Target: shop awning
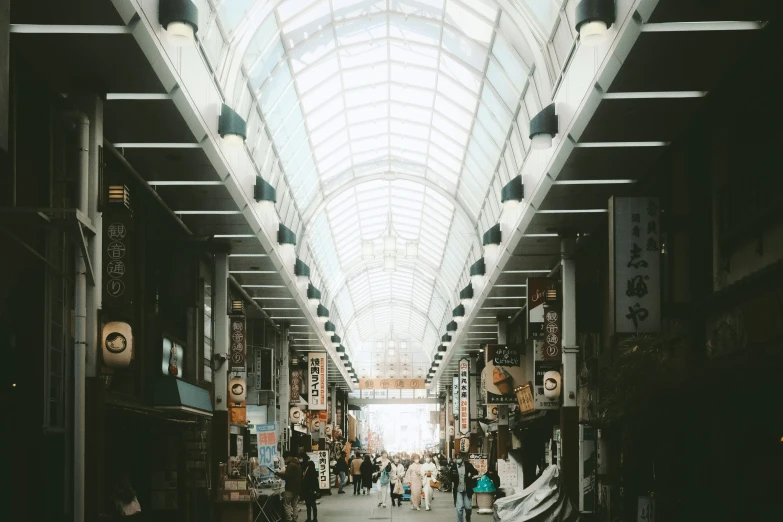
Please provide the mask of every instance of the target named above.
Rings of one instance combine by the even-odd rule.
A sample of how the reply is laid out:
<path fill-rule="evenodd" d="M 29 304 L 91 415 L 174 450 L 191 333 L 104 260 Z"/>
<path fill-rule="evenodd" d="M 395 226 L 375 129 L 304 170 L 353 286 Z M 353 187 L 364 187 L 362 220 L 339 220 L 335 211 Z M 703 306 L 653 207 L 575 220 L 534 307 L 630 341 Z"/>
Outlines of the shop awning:
<path fill-rule="evenodd" d="M 181 411 L 204 416 L 212 416 L 213 410 L 211 400 L 207 390 L 175 378 L 160 377 L 155 383 L 153 403 L 156 409 L 173 410 Z"/>

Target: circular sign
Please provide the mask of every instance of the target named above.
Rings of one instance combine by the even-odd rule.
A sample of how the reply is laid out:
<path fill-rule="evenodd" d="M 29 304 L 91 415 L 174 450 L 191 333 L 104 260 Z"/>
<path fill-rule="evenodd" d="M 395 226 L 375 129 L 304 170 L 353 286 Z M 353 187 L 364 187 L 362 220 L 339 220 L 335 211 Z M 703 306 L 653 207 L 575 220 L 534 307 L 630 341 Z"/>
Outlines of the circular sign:
<path fill-rule="evenodd" d="M 108 295 L 112 297 L 119 297 L 123 295 L 125 290 L 125 285 L 123 281 L 119 279 L 112 279 L 108 281 L 106 288 Z"/>
<path fill-rule="evenodd" d="M 319 431 L 321 426 L 321 420 L 317 418 L 314 418 L 312 422 L 312 430 L 315 431 Z"/>
<path fill-rule="evenodd" d="M 375 388 L 374 387 L 374 381 L 370 379 L 365 381 L 365 387 L 369 389 Z"/>
<path fill-rule="evenodd" d="M 109 226 L 107 230 L 109 238 L 114 241 L 118 240 L 122 240 L 126 235 L 126 229 L 124 224 L 118 222 L 114 222 Z"/>
<path fill-rule="evenodd" d="M 112 278 L 121 278 L 125 273 L 126 268 L 123 261 L 117 260 L 112 260 L 107 265 L 107 275 Z"/>
<path fill-rule="evenodd" d="M 382 380 L 380 384 L 382 389 L 387 389 L 390 387 L 390 383 L 388 380 L 384 379 L 385 380 Z"/>
<path fill-rule="evenodd" d="M 124 257 L 126 250 L 125 246 L 122 242 L 118 241 L 114 241 L 109 244 L 107 248 L 107 252 L 108 256 L 112 259 L 120 259 Z"/>
<path fill-rule="evenodd" d="M 236 353 L 231 354 L 231 361 L 235 364 L 240 364 L 242 363 L 244 358 L 243 357 L 242 353 L 238 353 L 234 352 Z"/>
<path fill-rule="evenodd" d="M 232 325 L 232 327 L 234 331 L 238 331 L 242 330 L 242 323 L 238 322 L 234 322 Z"/>
<path fill-rule="evenodd" d="M 243 340 L 243 336 L 241 332 L 234 332 L 232 335 L 232 339 L 236 342 L 240 342 Z"/>
<path fill-rule="evenodd" d="M 400 379 L 399 379 L 395 381 L 395 386 L 397 389 L 401 389 L 405 387 L 405 384 L 404 380 Z"/>
<path fill-rule="evenodd" d="M 127 341 L 125 336 L 118 332 L 111 332 L 106 336 L 105 341 L 105 346 L 108 351 L 114 354 L 122 353 L 126 349 L 127 345 Z"/>

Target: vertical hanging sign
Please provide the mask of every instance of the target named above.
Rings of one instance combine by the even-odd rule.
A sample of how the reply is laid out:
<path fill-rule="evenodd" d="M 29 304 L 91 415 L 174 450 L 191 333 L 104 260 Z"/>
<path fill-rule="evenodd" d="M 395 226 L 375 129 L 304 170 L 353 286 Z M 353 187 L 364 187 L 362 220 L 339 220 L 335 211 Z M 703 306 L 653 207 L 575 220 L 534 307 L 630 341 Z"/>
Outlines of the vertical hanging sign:
<path fill-rule="evenodd" d="M 309 377 L 308 402 L 310 410 L 326 410 L 327 404 L 327 387 L 326 354 L 320 353 L 308 353 L 308 359 Z"/>
<path fill-rule="evenodd" d="M 535 410 L 559 409 L 560 405 L 560 398 L 562 386 L 562 377 L 560 371 L 562 360 L 562 323 L 560 302 L 556 300 L 545 301 L 542 307 L 544 322 L 542 322 L 544 338 L 534 341 L 534 386 Z"/>
<path fill-rule="evenodd" d="M 134 295 L 133 236 L 134 228 L 128 188 L 124 185 L 119 184 L 108 186 L 107 203 L 103 212 L 104 228 L 103 244 L 104 248 L 103 263 L 104 276 L 103 295 L 103 308 L 110 316 L 128 321 L 132 320 Z"/>
<path fill-rule="evenodd" d="M 452 386 L 452 413 L 455 418 L 459 415 L 459 378 L 456 376 L 454 376 Z"/>
<path fill-rule="evenodd" d="M 470 432 L 470 423 L 469 414 L 470 408 L 469 395 L 469 370 L 470 366 L 468 358 L 464 358 L 459 361 L 459 392 L 458 396 L 459 406 L 459 419 L 458 421 L 459 433 L 464 436 Z"/>
<path fill-rule="evenodd" d="M 610 260 L 613 264 L 612 294 L 614 309 L 614 331 L 621 333 L 656 332 L 660 330 L 660 259 L 659 202 L 658 198 L 637 197 L 631 198 L 613 198 L 609 200 L 610 228 Z"/>
<path fill-rule="evenodd" d="M 528 338 L 533 339 L 541 339 L 545 338 L 544 325 L 545 321 L 544 314 L 544 306 L 547 301 L 547 295 L 549 290 L 556 290 L 557 280 L 548 278 L 527 278 L 528 308 Z"/>
<path fill-rule="evenodd" d="M 237 370 L 242 371 L 246 370 L 246 325 L 244 316 L 232 315 L 230 317 L 229 344 L 230 348 L 229 363 L 229 370 Z"/>

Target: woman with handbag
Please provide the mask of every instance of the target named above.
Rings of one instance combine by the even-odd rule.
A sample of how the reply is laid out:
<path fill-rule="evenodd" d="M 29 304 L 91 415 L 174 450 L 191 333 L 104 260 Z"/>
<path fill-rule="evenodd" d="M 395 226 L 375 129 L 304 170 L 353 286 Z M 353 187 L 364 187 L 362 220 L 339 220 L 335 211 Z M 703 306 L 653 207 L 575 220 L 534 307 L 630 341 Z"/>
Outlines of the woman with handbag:
<path fill-rule="evenodd" d="M 411 509 L 420 510 L 421 499 L 422 495 L 422 480 L 420 459 L 418 455 L 416 454 L 412 455 L 412 461 L 413 461 L 408 470 L 405 477 L 406 482 L 410 487 Z"/>
<path fill-rule="evenodd" d="M 393 507 L 395 504 L 395 499 L 397 502 L 396 506 L 400 507 L 403 493 L 403 487 L 402 483 L 405 473 L 405 469 L 403 465 L 400 461 L 399 455 L 395 455 L 392 462 L 390 477 L 391 499 Z"/>
<path fill-rule="evenodd" d="M 425 462 L 421 467 L 422 480 L 424 485 L 424 491 L 425 507 L 427 511 L 431 510 L 430 502 L 432 501 L 434 488 L 433 484 L 436 480 L 437 472 L 437 468 L 432 458 L 427 454 L 425 457 Z"/>

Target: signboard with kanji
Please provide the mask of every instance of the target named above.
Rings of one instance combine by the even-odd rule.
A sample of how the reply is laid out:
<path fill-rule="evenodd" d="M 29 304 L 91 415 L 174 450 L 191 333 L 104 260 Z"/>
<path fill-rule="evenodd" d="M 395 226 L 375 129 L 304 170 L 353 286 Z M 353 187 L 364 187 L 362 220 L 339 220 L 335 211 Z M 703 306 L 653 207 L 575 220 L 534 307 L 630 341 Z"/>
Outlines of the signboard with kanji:
<path fill-rule="evenodd" d="M 319 488 L 323 490 L 330 490 L 330 484 L 329 478 L 330 474 L 330 469 L 329 452 L 326 450 L 311 452 L 307 454 L 311 459 L 314 462 L 318 478 Z"/>
<path fill-rule="evenodd" d="M 425 384 L 424 379 L 408 378 L 361 378 L 359 384 L 359 389 L 374 390 L 414 389 L 425 389 Z"/>
<path fill-rule="evenodd" d="M 234 315 L 236 316 L 230 316 L 229 345 L 229 370 L 246 370 L 246 349 L 247 345 L 245 316 Z"/>
<path fill-rule="evenodd" d="M 659 210 L 659 198 L 637 197 L 614 197 L 609 200 L 610 230 L 610 260 L 613 264 L 613 276 L 611 282 L 613 289 L 612 296 L 614 303 L 614 331 L 620 333 L 657 332 L 660 328 L 660 262 L 661 252 Z"/>
<path fill-rule="evenodd" d="M 468 459 L 468 460 L 476 469 L 480 475 L 485 475 L 488 469 L 488 455 L 483 453 L 470 453 Z"/>
<path fill-rule="evenodd" d="M 322 353 L 308 353 L 308 360 L 309 375 L 308 400 L 308 406 L 310 410 L 326 410 L 327 404 L 327 367 L 326 354 Z"/>
<path fill-rule="evenodd" d="M 547 296 L 549 291 L 557 290 L 557 280 L 548 278 L 527 278 L 528 308 L 528 338 L 533 339 L 542 339 L 545 337 L 544 328 L 544 305 L 547 301 Z"/>
<path fill-rule="evenodd" d="M 458 421 L 459 433 L 466 436 L 470 431 L 470 422 L 469 413 L 470 409 L 469 394 L 469 376 L 470 364 L 468 358 L 464 358 L 459 361 L 459 371 L 458 375 L 459 381 L 459 412 Z"/>
<path fill-rule="evenodd" d="M 274 465 L 277 453 L 276 428 L 276 423 L 269 423 L 265 424 L 260 424 L 256 425 L 257 438 L 258 442 L 258 453 L 259 465 L 272 469 Z"/>

